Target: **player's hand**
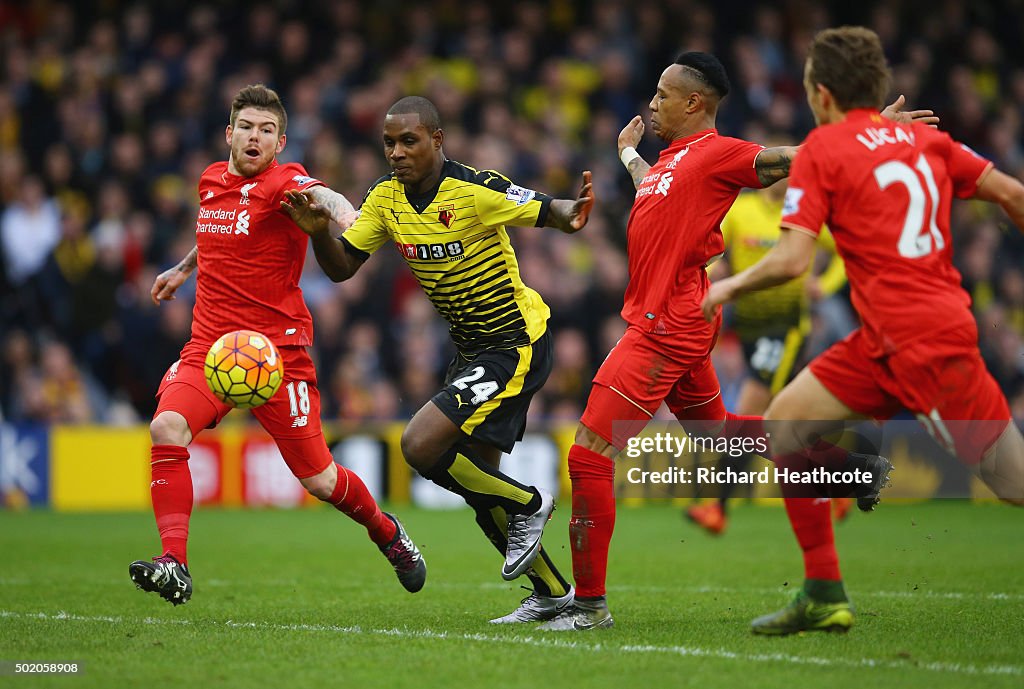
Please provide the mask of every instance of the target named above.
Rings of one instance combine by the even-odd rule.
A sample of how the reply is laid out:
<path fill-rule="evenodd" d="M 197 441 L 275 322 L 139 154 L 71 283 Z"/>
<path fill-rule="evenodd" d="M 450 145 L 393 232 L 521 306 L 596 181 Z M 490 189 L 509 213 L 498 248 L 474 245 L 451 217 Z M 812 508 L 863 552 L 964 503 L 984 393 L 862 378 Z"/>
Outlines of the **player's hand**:
<path fill-rule="evenodd" d="M 705 320 L 709 322 L 713 322 L 720 310 L 721 305 L 734 299 L 734 279 L 730 277 L 718 281 L 711 284 L 708 293 L 701 306 Z"/>
<path fill-rule="evenodd" d="M 645 128 L 641 115 L 636 115 L 619 133 L 617 143 L 618 147 L 618 151 L 621 155 L 622 150 L 628 147 L 636 148 L 642 138 Z"/>
<path fill-rule="evenodd" d="M 281 202 L 281 207 L 302 231 L 311 236 L 319 235 L 329 230 L 330 215 L 326 208 L 316 203 L 308 192 L 295 190 L 287 190 L 284 198 Z"/>
<path fill-rule="evenodd" d="M 175 293 L 185 282 L 188 279 L 189 273 L 183 272 L 176 267 L 173 267 L 161 273 L 157 276 L 151 289 L 151 298 L 154 304 L 159 306 L 162 301 L 168 301 L 176 299 Z"/>
<path fill-rule="evenodd" d="M 901 110 L 905 104 L 905 97 L 901 94 L 895 101 L 884 108 L 880 114 L 885 117 L 896 122 L 904 124 L 914 122 L 918 122 L 936 128 L 940 120 L 938 116 L 935 116 L 933 111 L 929 109 L 925 109 L 908 111 Z"/>
<path fill-rule="evenodd" d="M 572 207 L 569 217 L 569 221 L 570 233 L 581 230 L 587 223 L 596 198 L 593 191 L 592 176 L 591 171 L 587 170 L 582 173 L 583 183 L 579 194 L 575 202 Z"/>

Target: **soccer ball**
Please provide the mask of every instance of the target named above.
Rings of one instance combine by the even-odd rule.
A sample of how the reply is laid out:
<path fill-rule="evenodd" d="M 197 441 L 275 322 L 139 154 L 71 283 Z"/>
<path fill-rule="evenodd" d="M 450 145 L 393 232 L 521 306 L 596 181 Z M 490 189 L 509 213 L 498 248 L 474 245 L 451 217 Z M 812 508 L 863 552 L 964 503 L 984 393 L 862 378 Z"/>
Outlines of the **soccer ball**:
<path fill-rule="evenodd" d="M 212 345 L 205 359 L 204 371 L 207 384 L 216 397 L 229 406 L 245 409 L 257 407 L 267 402 L 280 388 L 284 375 L 284 370 L 280 355 L 268 337 L 254 331 L 240 330 L 225 334 Z"/>

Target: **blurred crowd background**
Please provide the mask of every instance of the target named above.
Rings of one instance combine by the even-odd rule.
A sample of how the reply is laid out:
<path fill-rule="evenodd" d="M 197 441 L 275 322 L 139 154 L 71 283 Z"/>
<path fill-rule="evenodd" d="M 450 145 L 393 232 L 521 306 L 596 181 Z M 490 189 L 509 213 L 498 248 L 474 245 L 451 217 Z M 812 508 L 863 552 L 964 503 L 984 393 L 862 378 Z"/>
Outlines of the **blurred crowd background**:
<path fill-rule="evenodd" d="M 720 132 L 757 141 L 801 141 L 813 124 L 800 84 L 805 49 L 816 30 L 843 23 L 864 23 L 880 33 L 895 73 L 894 94 L 905 93 L 909 106 L 933 108 L 948 131 L 1011 174 L 1024 178 L 1024 2 L 951 0 L 866 2 L 635 0 L 491 3 L 485 0 L 338 2 L 203 2 L 34 1 L 0 3 L 0 416 L 9 421 L 132 423 L 149 419 L 158 382 L 190 334 L 193 279 L 175 301 L 154 307 L 148 296 L 155 275 L 179 261 L 194 245 L 198 177 L 207 164 L 227 157 L 224 135 L 232 96 L 243 85 L 262 81 L 280 92 L 290 115 L 283 161 L 295 161 L 358 204 L 369 184 L 388 170 L 379 136 L 384 112 L 401 95 L 425 94 L 442 113 L 446 155 L 475 167 L 498 169 L 518 184 L 563 197 L 576 195 L 581 170 L 592 169 L 600 205 L 584 233 L 571 237 L 530 227 L 512 231 L 524 278 L 551 305 L 556 357 L 554 373 L 531 409 L 534 419 L 578 420 L 593 372 L 624 328 L 618 314 L 626 281 L 625 229 L 633 188 L 615 153 L 617 132 L 635 114 L 645 114 L 661 70 L 682 50 L 708 50 L 723 59 L 734 85 L 717 119 Z M 395 251 L 384 248 L 349 282 L 334 286 L 309 259 L 302 285 L 315 322 L 315 352 L 327 421 L 405 418 L 437 390 L 452 352 L 446 330 Z M 1024 235 L 986 204 L 959 203 L 954 210 L 955 259 L 974 301 L 985 359 L 1024 423 Z M 844 294 L 816 304 L 812 354 L 856 325 Z M 715 355 L 728 404 L 745 372 L 737 342 L 726 333 Z M 652 162 L 663 145 L 649 134 L 639 152 Z"/>

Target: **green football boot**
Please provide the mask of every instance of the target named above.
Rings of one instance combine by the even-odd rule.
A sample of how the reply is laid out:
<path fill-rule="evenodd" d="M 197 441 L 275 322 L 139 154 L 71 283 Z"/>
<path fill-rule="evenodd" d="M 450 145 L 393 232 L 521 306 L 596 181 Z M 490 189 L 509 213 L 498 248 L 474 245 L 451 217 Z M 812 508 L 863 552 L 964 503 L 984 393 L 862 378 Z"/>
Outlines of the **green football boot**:
<path fill-rule="evenodd" d="M 833 602 L 825 602 L 813 599 L 801 589 L 790 604 L 776 612 L 756 618 L 751 623 L 752 633 L 764 635 L 787 635 L 804 631 L 823 631 L 845 633 L 854 625 L 854 611 L 849 601 Z"/>

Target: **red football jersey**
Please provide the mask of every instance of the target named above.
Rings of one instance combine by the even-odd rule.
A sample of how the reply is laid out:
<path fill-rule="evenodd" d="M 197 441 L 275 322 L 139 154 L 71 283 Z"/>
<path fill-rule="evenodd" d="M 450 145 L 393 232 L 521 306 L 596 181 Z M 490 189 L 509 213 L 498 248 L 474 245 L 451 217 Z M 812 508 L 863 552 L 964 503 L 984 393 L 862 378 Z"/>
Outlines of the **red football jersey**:
<path fill-rule="evenodd" d="M 720 223 L 743 187 L 761 187 L 754 166 L 755 158 L 764 147 L 742 140 L 720 136 L 714 128 L 674 141 L 664 149 L 637 189 L 627 228 L 628 255 L 630 278 L 625 295 L 622 316 L 627 322 L 646 331 L 660 334 L 701 332 L 713 327 L 704 320 L 700 306 L 708 288 L 705 264 L 725 252 Z"/>
<path fill-rule="evenodd" d="M 278 346 L 312 344 L 312 320 L 299 285 L 307 248 L 307 237 L 279 207 L 286 190 L 311 188 L 323 183 L 308 176 L 304 168 L 296 163 L 279 164 L 275 161 L 263 172 L 251 178 L 228 173 L 228 162 L 211 164 L 203 173 L 198 186 L 200 205 L 196 228 L 196 241 L 198 249 L 197 294 L 193 313 L 192 340 L 186 346 L 204 354 L 207 347 L 224 333 L 239 329 L 251 329 L 265 334 Z"/>
<path fill-rule="evenodd" d="M 817 235 L 823 223 L 829 226 L 846 267 L 854 306 L 872 345 L 870 355 L 881 356 L 909 342 L 947 328 L 973 327 L 969 296 L 961 286 L 961 276 L 952 264 L 952 243 L 949 226 L 952 197 L 971 197 L 992 164 L 942 132 L 920 124 L 897 124 L 866 108 L 850 111 L 844 121 L 815 129 L 807 139 L 793 163 L 781 226 Z"/>

